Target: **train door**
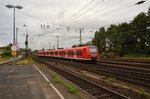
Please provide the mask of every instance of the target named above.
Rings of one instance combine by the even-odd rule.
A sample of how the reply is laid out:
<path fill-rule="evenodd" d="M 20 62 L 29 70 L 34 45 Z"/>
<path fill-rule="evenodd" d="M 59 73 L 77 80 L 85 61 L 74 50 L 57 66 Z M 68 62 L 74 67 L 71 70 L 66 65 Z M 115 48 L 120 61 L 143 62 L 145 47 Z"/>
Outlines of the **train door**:
<path fill-rule="evenodd" d="M 59 50 L 58 52 L 58 58 L 59 56 Z"/>
<path fill-rule="evenodd" d="M 68 57 L 68 53 L 69 52 L 65 51 L 66 59 Z"/>
<path fill-rule="evenodd" d="M 77 51 L 75 49 L 73 53 L 74 54 L 74 58 L 77 58 Z"/>

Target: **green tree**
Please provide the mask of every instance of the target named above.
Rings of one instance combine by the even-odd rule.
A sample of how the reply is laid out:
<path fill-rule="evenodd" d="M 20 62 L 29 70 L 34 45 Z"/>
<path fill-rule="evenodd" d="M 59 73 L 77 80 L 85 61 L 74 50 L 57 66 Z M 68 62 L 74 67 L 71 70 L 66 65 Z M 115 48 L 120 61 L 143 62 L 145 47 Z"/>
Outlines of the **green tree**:
<path fill-rule="evenodd" d="M 121 23 L 117 25 L 110 25 L 107 29 L 103 27 L 100 28 L 98 32 L 97 30 L 95 33 L 94 39 L 92 41 L 98 48 L 100 52 L 105 52 L 106 50 L 106 49 L 115 53 L 116 52 L 121 54 L 122 55 L 128 54 L 131 53 L 139 53 L 146 54 L 150 55 L 150 30 L 146 29 L 149 25 L 150 27 L 150 8 L 149 8 L 147 13 L 141 12 L 143 13 L 138 14 L 131 22 L 127 23 L 128 22 Z"/>
<path fill-rule="evenodd" d="M 146 38 L 148 34 L 147 35 L 146 28 L 148 26 L 147 21 L 148 23 L 148 16 L 147 18 L 146 13 L 142 13 L 144 12 L 141 13 L 135 17 L 133 21 L 131 22 L 132 26 L 132 29 L 136 31 L 133 31 L 133 36 L 135 41 L 136 40 L 136 42 L 134 44 L 132 51 L 136 52 L 137 53 L 145 53 L 145 50 L 147 45 L 146 44 L 147 38 Z"/>
<path fill-rule="evenodd" d="M 92 41 L 94 44 L 95 45 L 97 46 L 100 53 L 104 52 L 106 48 L 106 39 L 105 28 L 103 27 L 101 27 L 98 32 L 97 30 L 95 33 L 94 39 Z"/>

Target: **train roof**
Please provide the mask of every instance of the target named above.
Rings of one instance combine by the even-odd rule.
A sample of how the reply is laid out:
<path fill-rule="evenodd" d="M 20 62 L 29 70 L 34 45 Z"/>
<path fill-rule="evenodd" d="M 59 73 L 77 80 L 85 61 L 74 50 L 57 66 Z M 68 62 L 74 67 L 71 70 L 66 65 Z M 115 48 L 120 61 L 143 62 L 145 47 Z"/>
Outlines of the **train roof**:
<path fill-rule="evenodd" d="M 70 48 L 57 49 L 49 50 L 40 50 L 37 52 L 41 52 L 54 51 L 62 51 L 67 49 L 68 50 L 77 49 L 81 49 L 89 47 L 97 47 L 93 45 L 88 46 L 90 45 L 85 45 L 87 46 L 82 46 Z"/>

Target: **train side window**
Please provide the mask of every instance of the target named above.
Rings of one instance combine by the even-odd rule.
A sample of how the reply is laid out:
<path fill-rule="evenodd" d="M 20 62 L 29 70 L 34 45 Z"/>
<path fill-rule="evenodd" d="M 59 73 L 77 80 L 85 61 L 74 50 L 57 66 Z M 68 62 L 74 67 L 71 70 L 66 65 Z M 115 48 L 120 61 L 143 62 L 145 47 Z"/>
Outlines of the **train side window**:
<path fill-rule="evenodd" d="M 82 52 L 80 50 L 80 56 L 82 56 Z"/>
<path fill-rule="evenodd" d="M 77 52 L 75 50 L 73 54 L 76 55 L 77 55 Z"/>
<path fill-rule="evenodd" d="M 77 50 L 77 55 L 79 55 L 79 52 Z"/>
<path fill-rule="evenodd" d="M 73 55 L 73 52 L 71 50 L 71 55 Z"/>
<path fill-rule="evenodd" d="M 65 54 L 66 55 L 69 53 L 66 51 Z"/>
<path fill-rule="evenodd" d="M 59 52 L 55 51 L 55 55 L 58 55 L 58 53 Z"/>

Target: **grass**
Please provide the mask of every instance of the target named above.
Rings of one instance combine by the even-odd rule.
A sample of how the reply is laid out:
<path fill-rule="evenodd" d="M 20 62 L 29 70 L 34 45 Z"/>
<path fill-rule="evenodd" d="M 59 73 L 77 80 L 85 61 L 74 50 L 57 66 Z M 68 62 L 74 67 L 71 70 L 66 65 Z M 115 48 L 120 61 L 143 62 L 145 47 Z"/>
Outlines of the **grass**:
<path fill-rule="evenodd" d="M 68 92 L 73 94 L 77 93 L 77 88 L 73 85 L 71 85 L 64 83 L 65 87 L 67 88 Z"/>
<path fill-rule="evenodd" d="M 54 83 L 62 83 L 62 82 L 58 76 L 54 75 L 52 81 Z"/>
<path fill-rule="evenodd" d="M 77 93 L 77 88 L 73 85 L 71 85 L 62 81 L 57 75 L 54 75 L 52 81 L 54 83 L 59 83 L 64 85 L 67 89 L 69 93 L 73 94 Z"/>
<path fill-rule="evenodd" d="M 145 96 L 145 92 L 144 88 L 140 88 L 139 91 L 140 96 L 144 98 L 146 95 Z"/>
<path fill-rule="evenodd" d="M 0 62 L 3 62 L 11 59 L 11 57 L 8 57 L 4 58 L 0 58 Z"/>
<path fill-rule="evenodd" d="M 131 54 L 128 54 L 121 58 L 126 59 L 139 59 L 146 60 L 150 60 L 150 55 L 144 54 L 133 53 L 129 53 Z"/>
<path fill-rule="evenodd" d="M 130 59 L 133 60 L 131 59 L 136 60 L 150 60 L 150 57 L 122 57 L 122 59 Z"/>
<path fill-rule="evenodd" d="M 35 62 L 31 59 L 33 58 L 28 58 L 30 57 L 26 58 L 22 59 L 24 60 L 20 60 L 15 64 L 20 65 L 33 64 Z"/>
<path fill-rule="evenodd" d="M 115 79 L 115 77 L 108 76 L 110 77 L 106 77 L 105 81 L 109 84 L 110 83 L 114 81 Z"/>

